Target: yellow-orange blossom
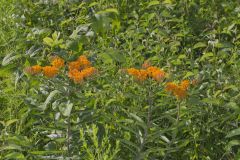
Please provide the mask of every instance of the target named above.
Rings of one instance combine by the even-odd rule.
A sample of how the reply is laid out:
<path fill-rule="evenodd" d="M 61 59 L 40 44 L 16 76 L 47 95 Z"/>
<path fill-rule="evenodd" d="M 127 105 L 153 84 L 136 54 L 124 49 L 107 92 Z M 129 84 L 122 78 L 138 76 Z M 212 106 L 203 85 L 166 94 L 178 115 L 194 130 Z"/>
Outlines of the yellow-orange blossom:
<path fill-rule="evenodd" d="M 190 84 L 189 80 L 183 80 L 178 86 L 177 84 L 172 82 L 168 82 L 166 85 L 166 91 L 168 91 L 174 93 L 172 94 L 178 98 L 176 99 L 182 99 L 186 97 L 187 95 L 187 89 L 188 89 Z"/>

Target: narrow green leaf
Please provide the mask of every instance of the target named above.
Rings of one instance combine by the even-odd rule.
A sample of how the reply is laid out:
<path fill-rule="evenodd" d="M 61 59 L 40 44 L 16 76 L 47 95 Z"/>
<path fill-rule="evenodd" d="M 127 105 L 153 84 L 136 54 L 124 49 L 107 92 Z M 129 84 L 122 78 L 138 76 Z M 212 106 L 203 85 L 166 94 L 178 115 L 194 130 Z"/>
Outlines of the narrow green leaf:
<path fill-rule="evenodd" d="M 18 119 L 10 119 L 12 120 L 8 120 L 6 123 L 6 127 L 10 126 L 12 124 L 18 121 Z"/>
<path fill-rule="evenodd" d="M 25 157 L 22 153 L 14 152 L 12 152 L 8 154 L 3 158 L 6 159 L 22 159 L 20 160 L 25 159 Z"/>

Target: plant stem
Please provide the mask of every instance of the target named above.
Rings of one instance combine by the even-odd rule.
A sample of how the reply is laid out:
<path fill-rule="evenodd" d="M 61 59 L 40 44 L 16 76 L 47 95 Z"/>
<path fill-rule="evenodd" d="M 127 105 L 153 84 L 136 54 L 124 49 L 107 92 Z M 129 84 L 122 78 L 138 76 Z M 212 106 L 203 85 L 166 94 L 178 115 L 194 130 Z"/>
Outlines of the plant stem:
<path fill-rule="evenodd" d="M 181 101 L 179 101 L 177 107 L 177 123 L 179 121 L 180 117 L 180 107 Z"/>
<path fill-rule="evenodd" d="M 68 127 L 67 125 L 67 146 L 68 158 L 70 158 L 70 133 L 71 135 L 70 130 L 71 129 L 70 122 L 70 115 L 67 120 L 68 125 L 67 123 Z"/>
<path fill-rule="evenodd" d="M 147 124 L 146 129 L 145 129 L 142 143 L 141 143 L 139 152 L 136 158 L 136 160 L 140 160 L 142 159 L 141 154 L 142 151 L 146 142 L 146 139 L 148 135 L 148 131 L 151 125 L 151 121 L 152 109 L 152 103 L 153 105 L 152 97 L 151 84 L 150 87 L 146 88 L 148 89 L 148 94 L 147 98 L 149 107 L 148 106 L 147 119 Z"/>

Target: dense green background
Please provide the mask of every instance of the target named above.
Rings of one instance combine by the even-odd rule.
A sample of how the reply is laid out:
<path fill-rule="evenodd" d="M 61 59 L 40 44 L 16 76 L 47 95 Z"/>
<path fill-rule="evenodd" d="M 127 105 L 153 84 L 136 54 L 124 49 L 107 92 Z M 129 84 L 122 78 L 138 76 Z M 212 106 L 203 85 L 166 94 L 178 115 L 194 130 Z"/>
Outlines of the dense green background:
<path fill-rule="evenodd" d="M 227 160 L 240 159 L 240 130 L 239 126 L 240 114 L 240 60 L 239 40 L 240 18 L 240 2 L 224 0 L 86 0 L 0 0 L 0 111 L 0 159 L 65 159 L 108 160 L 113 159 L 120 160 L 137 159 L 154 160 L 158 159 L 169 160 L 195 160 L 199 159 L 208 160 Z M 82 85 L 72 83 L 64 73 L 50 80 L 40 76 L 30 76 L 23 73 L 24 68 L 33 65 L 48 65 L 51 55 L 57 55 L 63 58 L 68 62 L 83 54 L 87 55 L 99 73 Z M 160 84 L 150 80 L 140 84 L 135 81 L 129 76 L 122 73 L 121 69 L 133 67 L 140 68 L 143 62 L 148 59 L 153 65 L 164 69 L 170 76 Z M 164 91 L 164 84 L 168 81 L 180 81 L 184 79 L 198 79 L 198 85 L 190 87 L 187 99 L 180 102 Z M 181 116 L 179 121 L 176 120 L 176 105 L 181 105 Z"/>

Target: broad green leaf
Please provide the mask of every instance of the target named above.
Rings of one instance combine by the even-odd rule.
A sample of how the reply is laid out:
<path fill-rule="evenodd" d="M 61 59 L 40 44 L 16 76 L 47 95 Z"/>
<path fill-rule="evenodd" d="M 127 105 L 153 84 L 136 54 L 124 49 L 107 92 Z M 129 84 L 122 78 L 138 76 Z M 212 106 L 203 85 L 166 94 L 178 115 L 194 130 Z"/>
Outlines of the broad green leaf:
<path fill-rule="evenodd" d="M 228 142 L 227 147 L 228 150 L 232 150 L 230 149 L 235 146 L 240 146 L 240 140 L 230 140 L 232 141 Z"/>
<path fill-rule="evenodd" d="M 98 3 L 97 2 L 94 2 L 90 3 L 88 7 L 92 7 L 96 5 L 98 5 Z"/>
<path fill-rule="evenodd" d="M 220 105 L 221 101 L 217 98 L 205 98 L 201 101 L 209 104 L 217 105 Z"/>
<path fill-rule="evenodd" d="M 203 61 L 209 58 L 209 57 L 213 57 L 215 55 L 211 52 L 208 52 L 204 54 L 200 59 L 200 61 Z"/>
<path fill-rule="evenodd" d="M 173 3 L 172 0 L 164 0 L 164 2 L 162 3 L 168 4 L 172 4 Z"/>
<path fill-rule="evenodd" d="M 235 136 L 239 136 L 240 134 L 240 128 L 236 129 L 235 129 L 231 131 L 227 134 L 226 138 L 230 138 Z"/>
<path fill-rule="evenodd" d="M 47 46 L 53 47 L 54 45 L 54 40 L 48 37 L 45 37 L 43 40 L 44 44 L 49 45 Z"/>
<path fill-rule="evenodd" d="M 192 72 L 187 72 L 183 78 L 183 79 L 187 79 L 186 78 L 196 75 Z"/>
<path fill-rule="evenodd" d="M 150 2 L 149 3 L 147 7 L 148 7 L 148 8 L 155 5 L 159 5 L 161 3 L 159 1 L 155 0 Z"/>
<path fill-rule="evenodd" d="M 195 44 L 193 48 L 194 49 L 201 48 L 205 48 L 207 45 L 206 44 L 202 42 L 199 42 Z"/>
<path fill-rule="evenodd" d="M 73 105 L 73 104 L 69 102 L 66 104 L 63 103 L 59 105 L 59 109 L 61 113 L 65 116 L 69 117 L 70 116 Z"/>

